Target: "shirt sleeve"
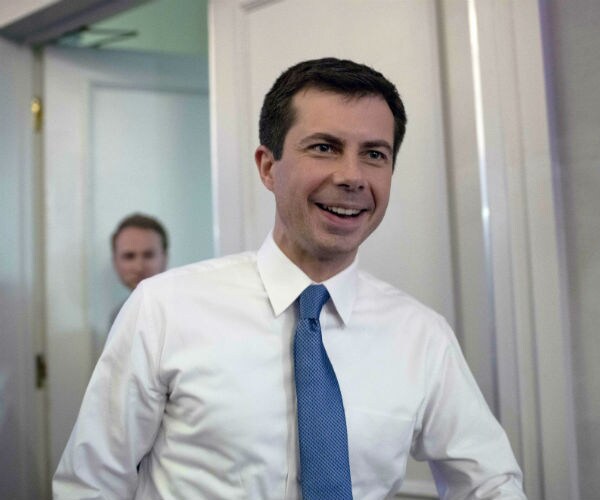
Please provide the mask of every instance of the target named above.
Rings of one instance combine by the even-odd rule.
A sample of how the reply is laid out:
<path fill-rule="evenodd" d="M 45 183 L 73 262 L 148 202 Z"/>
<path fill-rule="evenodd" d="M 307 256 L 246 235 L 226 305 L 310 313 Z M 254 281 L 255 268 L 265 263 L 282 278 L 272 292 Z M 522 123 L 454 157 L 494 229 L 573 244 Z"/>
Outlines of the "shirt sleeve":
<path fill-rule="evenodd" d="M 160 381 L 159 372 L 160 357 L 163 341 L 159 307 L 151 306 L 141 283 L 133 293 L 119 314 L 111 330 L 104 350 L 96 366 L 85 394 L 77 420 L 53 479 L 53 496 L 54 500 L 79 499 L 124 499 L 133 498 L 137 483 L 137 466 L 144 455 L 151 449 L 161 421 L 167 395 L 167 387 Z"/>
<path fill-rule="evenodd" d="M 412 447 L 412 454 L 418 460 L 428 460 L 432 471 L 441 500 L 501 500 L 521 500 L 526 498 L 522 488 L 522 474 L 514 456 L 506 434 L 489 409 L 468 367 L 453 333 L 444 320 L 442 326 L 447 340 L 442 350 L 438 349 L 428 368 L 429 373 L 427 395 L 422 408 L 421 429 L 415 436 Z"/>

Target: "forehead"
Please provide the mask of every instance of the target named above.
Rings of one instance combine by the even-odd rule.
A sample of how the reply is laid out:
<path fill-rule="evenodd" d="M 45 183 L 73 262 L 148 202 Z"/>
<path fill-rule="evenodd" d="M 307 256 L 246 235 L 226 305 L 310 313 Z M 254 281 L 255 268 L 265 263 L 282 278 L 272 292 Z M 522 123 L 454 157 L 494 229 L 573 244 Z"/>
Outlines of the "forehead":
<path fill-rule="evenodd" d="M 374 94 L 369 94 L 362 96 L 353 96 L 309 87 L 298 92 L 292 99 L 292 106 L 294 113 L 294 120 L 290 131 L 295 127 L 307 132 L 322 131 L 355 135 L 372 139 L 384 139 L 392 143 L 394 134 L 394 117 L 386 101 L 381 96 Z"/>
<path fill-rule="evenodd" d="M 151 246 L 161 245 L 161 237 L 159 233 L 151 229 L 129 226 L 120 231 L 115 241 L 116 247 L 119 249 L 145 247 L 153 247 Z"/>

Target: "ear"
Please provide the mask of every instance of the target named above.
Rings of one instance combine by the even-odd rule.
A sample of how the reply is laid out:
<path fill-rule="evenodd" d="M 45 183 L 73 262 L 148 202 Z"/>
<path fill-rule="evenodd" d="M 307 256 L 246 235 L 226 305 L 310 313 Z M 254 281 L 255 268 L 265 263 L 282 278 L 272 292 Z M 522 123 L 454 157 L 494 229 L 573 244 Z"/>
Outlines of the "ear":
<path fill-rule="evenodd" d="M 273 175 L 273 167 L 275 163 L 275 159 L 273 154 L 270 149 L 263 145 L 260 145 L 255 152 L 255 160 L 261 180 L 265 187 L 271 191 L 273 191 L 273 187 L 274 183 L 272 173 Z"/>

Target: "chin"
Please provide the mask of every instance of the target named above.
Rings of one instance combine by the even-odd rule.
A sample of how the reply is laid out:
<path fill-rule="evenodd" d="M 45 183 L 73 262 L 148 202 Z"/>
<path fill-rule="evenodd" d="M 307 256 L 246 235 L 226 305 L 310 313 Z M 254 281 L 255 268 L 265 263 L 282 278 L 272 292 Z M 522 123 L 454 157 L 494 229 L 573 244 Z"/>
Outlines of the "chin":
<path fill-rule="evenodd" d="M 347 243 L 341 245 L 339 241 L 328 244 L 324 244 L 320 245 L 319 252 L 322 260 L 334 260 L 343 259 L 351 257 L 353 259 L 358 249 L 359 244 Z"/>

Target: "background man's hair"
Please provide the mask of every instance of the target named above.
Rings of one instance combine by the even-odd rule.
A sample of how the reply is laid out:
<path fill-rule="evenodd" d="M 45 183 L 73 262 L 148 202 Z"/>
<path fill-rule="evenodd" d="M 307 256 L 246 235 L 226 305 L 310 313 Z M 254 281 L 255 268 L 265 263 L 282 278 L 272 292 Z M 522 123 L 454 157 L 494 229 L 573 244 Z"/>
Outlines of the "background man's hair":
<path fill-rule="evenodd" d="M 112 235 L 111 240 L 112 251 L 114 252 L 116 248 L 116 240 L 119 234 L 126 228 L 131 227 L 155 231 L 161 237 L 162 243 L 162 247 L 165 253 L 167 252 L 169 243 L 167 231 L 164 227 L 156 218 L 140 213 L 134 213 L 121 220 Z"/>
<path fill-rule="evenodd" d="M 394 118 L 394 130 L 393 159 L 394 163 L 405 133 L 407 119 L 403 103 L 395 86 L 380 73 L 365 65 L 348 60 L 342 60 L 335 58 L 323 58 L 299 63 L 289 68 L 279 76 L 265 97 L 261 111 L 259 125 L 259 135 L 260 143 L 268 148 L 278 161 L 282 156 L 285 137 L 295 120 L 295 111 L 292 105 L 292 99 L 299 91 L 311 88 L 334 92 L 352 98 L 358 98 L 368 96 L 380 96 L 386 101 Z"/>

